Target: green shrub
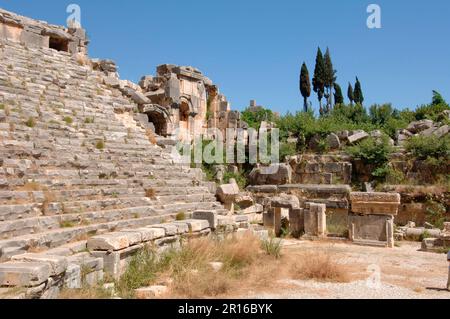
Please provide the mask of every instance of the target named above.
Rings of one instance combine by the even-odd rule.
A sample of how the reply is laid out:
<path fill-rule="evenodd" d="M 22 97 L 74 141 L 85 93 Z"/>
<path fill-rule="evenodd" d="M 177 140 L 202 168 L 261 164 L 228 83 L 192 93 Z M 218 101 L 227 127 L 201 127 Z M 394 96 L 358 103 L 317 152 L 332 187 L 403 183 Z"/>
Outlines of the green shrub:
<path fill-rule="evenodd" d="M 25 123 L 26 126 L 31 128 L 35 127 L 36 124 L 34 119 L 31 116 Z"/>
<path fill-rule="evenodd" d="M 444 222 L 446 222 L 446 207 L 441 203 L 437 202 L 433 200 L 429 200 L 426 204 L 426 221 L 430 223 L 436 227 L 442 229 L 444 225 Z"/>
<path fill-rule="evenodd" d="M 184 212 L 180 212 L 176 215 L 175 219 L 178 221 L 182 221 L 187 219 L 186 214 Z"/>
<path fill-rule="evenodd" d="M 297 151 L 297 145 L 292 143 L 287 143 L 283 142 L 281 143 L 280 144 L 280 152 L 279 150 L 280 161 L 282 161 L 283 162 L 287 157 L 296 155 Z"/>
<path fill-rule="evenodd" d="M 433 135 L 428 137 L 424 136 L 415 136 L 409 139 L 406 144 L 406 149 L 413 154 L 416 158 L 421 160 L 425 160 L 429 158 L 440 159 L 448 159 L 450 152 L 450 136 L 448 135 L 442 138 L 439 138 Z"/>
<path fill-rule="evenodd" d="M 63 118 L 65 119 L 63 119 L 66 124 L 69 125 L 73 123 L 73 119 L 71 117 L 67 116 L 65 117 Z"/>
<path fill-rule="evenodd" d="M 105 148 L 105 144 L 103 140 L 99 140 L 101 141 L 97 141 L 96 146 L 97 149 L 99 150 L 103 150 Z"/>
<path fill-rule="evenodd" d="M 366 164 L 370 164 L 374 165 L 378 168 L 383 167 L 389 160 L 390 155 L 394 148 L 390 145 L 387 137 L 383 136 L 381 139 L 377 139 L 369 137 L 363 140 L 356 145 L 347 147 L 347 152 L 355 159 L 361 160 Z"/>
<path fill-rule="evenodd" d="M 383 165 L 383 166 L 376 169 L 372 172 L 372 176 L 385 181 L 390 184 L 394 184 L 395 185 L 404 183 L 406 179 L 406 177 L 404 173 L 400 171 L 395 169 L 388 164 Z"/>

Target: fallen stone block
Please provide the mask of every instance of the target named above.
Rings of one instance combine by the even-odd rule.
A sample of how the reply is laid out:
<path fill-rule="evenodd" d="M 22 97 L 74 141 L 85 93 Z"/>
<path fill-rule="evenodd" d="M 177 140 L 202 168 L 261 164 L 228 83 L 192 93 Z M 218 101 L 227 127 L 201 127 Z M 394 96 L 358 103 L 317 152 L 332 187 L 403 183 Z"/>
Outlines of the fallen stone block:
<path fill-rule="evenodd" d="M 32 287 L 37 286 L 47 281 L 50 275 L 51 271 L 50 267 L 47 263 L 27 262 L 9 262 L 0 264 L 0 286 L 13 287 Z"/>
<path fill-rule="evenodd" d="M 245 215 L 249 214 L 262 213 L 264 209 L 263 205 L 259 204 L 256 204 L 249 207 L 238 212 L 236 213 L 239 214 Z"/>
<path fill-rule="evenodd" d="M 82 288 L 81 268 L 79 265 L 73 264 L 69 264 L 66 270 L 66 272 L 64 278 L 64 286 L 69 289 L 78 289 Z"/>
<path fill-rule="evenodd" d="M 293 195 L 291 195 L 281 194 L 280 196 L 272 198 L 270 203 L 271 207 L 275 207 L 293 209 L 299 208 L 300 206 L 299 200 L 297 196 Z"/>
<path fill-rule="evenodd" d="M 369 134 L 363 131 L 361 131 L 347 137 L 347 140 L 349 144 L 354 144 L 365 139 L 369 137 Z"/>
<path fill-rule="evenodd" d="M 408 131 L 414 134 L 419 133 L 423 131 L 431 128 L 434 126 L 434 122 L 431 120 L 424 119 L 426 120 L 417 121 L 410 123 L 407 128 Z"/>
<path fill-rule="evenodd" d="M 151 286 L 149 287 L 136 289 L 134 292 L 137 299 L 150 299 L 159 298 L 163 296 L 168 292 L 168 288 L 165 286 Z"/>
<path fill-rule="evenodd" d="M 108 251 L 110 250 L 115 251 L 130 247 L 129 236 L 124 232 L 122 233 L 112 233 L 91 237 L 87 242 L 87 248 L 90 250 L 103 250 Z"/>
<path fill-rule="evenodd" d="M 213 210 L 208 210 L 210 211 L 195 211 L 193 214 L 193 219 L 206 220 L 207 220 L 211 229 L 216 229 L 218 224 L 218 216 L 217 212 Z"/>
<path fill-rule="evenodd" d="M 252 171 L 249 175 L 249 180 L 251 185 L 278 185 L 287 184 L 291 183 L 292 177 L 292 170 L 290 166 L 286 164 L 283 163 L 279 164 L 272 164 L 269 166 L 263 166 L 255 168 Z"/>
<path fill-rule="evenodd" d="M 67 258 L 60 256 L 54 256 L 50 255 L 40 254 L 27 253 L 27 254 L 13 256 L 12 259 L 13 261 L 26 262 L 40 262 L 48 264 L 50 267 L 50 276 L 56 276 L 61 274 L 65 272 L 68 266 Z"/>

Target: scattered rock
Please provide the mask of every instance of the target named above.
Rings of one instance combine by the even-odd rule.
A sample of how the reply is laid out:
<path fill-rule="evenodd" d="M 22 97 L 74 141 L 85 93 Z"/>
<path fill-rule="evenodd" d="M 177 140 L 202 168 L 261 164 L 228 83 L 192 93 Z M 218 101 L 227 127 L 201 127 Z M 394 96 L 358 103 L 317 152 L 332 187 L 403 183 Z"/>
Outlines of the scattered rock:
<path fill-rule="evenodd" d="M 432 128 L 434 125 L 433 121 L 431 120 L 429 120 L 425 119 L 427 120 L 416 121 L 409 124 L 407 128 L 408 131 L 414 134 L 419 133 L 425 130 Z"/>
<path fill-rule="evenodd" d="M 151 286 L 149 287 L 136 289 L 134 292 L 137 299 L 151 299 L 160 298 L 165 295 L 168 291 L 168 288 L 165 286 Z"/>
<path fill-rule="evenodd" d="M 348 139 L 349 144 L 354 144 L 367 138 L 370 135 L 363 131 L 359 131 L 357 132 L 352 132 L 353 134 L 349 136 L 348 135 L 347 141 Z"/>
<path fill-rule="evenodd" d="M 210 262 L 209 264 L 214 271 L 216 272 L 220 271 L 223 267 L 223 263 L 221 262 Z"/>
<path fill-rule="evenodd" d="M 328 145 L 331 150 L 335 150 L 339 149 L 341 145 L 339 137 L 336 134 L 332 133 L 328 135 L 327 140 Z"/>

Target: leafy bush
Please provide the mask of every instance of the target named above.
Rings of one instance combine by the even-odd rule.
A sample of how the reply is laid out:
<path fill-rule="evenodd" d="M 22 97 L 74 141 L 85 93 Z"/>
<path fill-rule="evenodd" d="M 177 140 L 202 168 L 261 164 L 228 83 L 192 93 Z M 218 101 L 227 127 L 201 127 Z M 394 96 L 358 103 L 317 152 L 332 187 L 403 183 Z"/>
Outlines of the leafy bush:
<path fill-rule="evenodd" d="M 439 138 L 433 135 L 428 137 L 424 136 L 415 136 L 409 139 L 406 144 L 406 149 L 410 152 L 417 158 L 421 160 L 425 160 L 429 158 L 440 159 L 449 159 L 450 149 L 450 136 L 448 135 L 442 138 Z"/>
<path fill-rule="evenodd" d="M 276 119 L 273 113 L 270 109 L 266 109 L 262 107 L 259 107 L 255 109 L 248 109 L 248 108 L 241 113 L 241 119 L 246 122 L 249 126 L 250 127 L 255 129 L 259 129 L 261 125 L 261 122 L 264 121 L 272 122 Z"/>
<path fill-rule="evenodd" d="M 355 159 L 361 160 L 366 164 L 374 164 L 377 168 L 382 167 L 389 161 L 389 157 L 393 150 L 393 147 L 390 145 L 387 137 L 383 136 L 381 139 L 377 139 L 369 137 L 363 140 L 354 146 L 347 147 L 347 152 Z"/>
<path fill-rule="evenodd" d="M 280 158 L 280 161 L 284 161 L 287 157 L 296 155 L 297 151 L 297 145 L 292 143 L 289 143 L 283 142 L 281 143 L 280 144 L 280 150 L 279 154 Z"/>

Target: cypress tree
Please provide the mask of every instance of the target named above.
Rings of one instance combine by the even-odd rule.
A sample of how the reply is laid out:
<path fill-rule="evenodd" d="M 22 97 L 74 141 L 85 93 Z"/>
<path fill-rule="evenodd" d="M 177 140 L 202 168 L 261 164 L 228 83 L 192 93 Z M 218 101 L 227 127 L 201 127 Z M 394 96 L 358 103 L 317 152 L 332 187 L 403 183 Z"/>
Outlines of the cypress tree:
<path fill-rule="evenodd" d="M 336 80 L 336 71 L 334 70 L 332 62 L 329 48 L 328 47 L 324 56 L 324 75 L 325 73 L 324 80 L 325 87 L 327 90 L 327 111 L 331 110 L 332 104 L 332 96 L 333 98 L 332 92 L 334 84 Z"/>
<path fill-rule="evenodd" d="M 354 92 L 354 101 L 359 104 L 362 105 L 363 105 L 364 99 L 363 93 L 362 91 L 361 84 L 357 76 L 356 79 L 356 80 Z"/>
<path fill-rule="evenodd" d="M 324 95 L 325 81 L 325 66 L 322 52 L 321 51 L 320 47 L 319 47 L 317 52 L 315 69 L 314 73 L 313 84 L 313 89 L 317 94 L 320 106 L 321 113 L 321 115 L 323 111 L 322 106 L 322 99 Z"/>
<path fill-rule="evenodd" d="M 309 72 L 307 67 L 305 63 L 302 64 L 300 75 L 300 92 L 304 99 L 304 112 L 308 112 L 308 102 L 307 100 L 309 96 L 310 98 L 311 92 L 311 86 Z"/>
<path fill-rule="evenodd" d="M 339 84 L 335 83 L 334 84 L 334 89 L 335 93 L 334 94 L 335 104 L 343 104 L 344 102 L 344 98 L 342 92 L 342 90 Z"/>
<path fill-rule="evenodd" d="M 349 82 L 347 94 L 349 101 L 350 99 L 350 103 L 352 106 L 354 101 L 355 101 L 354 97 L 354 93 L 352 85 Z"/>

